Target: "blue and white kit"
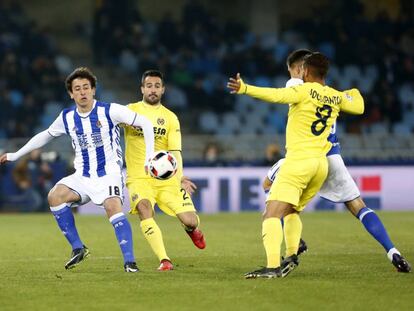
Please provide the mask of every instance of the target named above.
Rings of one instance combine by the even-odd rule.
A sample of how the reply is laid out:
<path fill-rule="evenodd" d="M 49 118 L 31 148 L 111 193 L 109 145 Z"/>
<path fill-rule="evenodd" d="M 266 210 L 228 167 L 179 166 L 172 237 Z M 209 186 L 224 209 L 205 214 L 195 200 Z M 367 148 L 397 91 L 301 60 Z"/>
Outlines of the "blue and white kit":
<path fill-rule="evenodd" d="M 74 163 L 75 173 L 60 180 L 57 184 L 64 184 L 81 196 L 81 200 L 73 205 L 81 205 L 91 200 L 96 204 L 101 205 L 106 198 L 116 196 L 123 199 L 122 191 L 123 187 L 122 169 L 123 165 L 122 151 L 120 143 L 120 124 L 122 123 L 143 128 L 147 159 L 149 159 L 154 149 L 154 137 L 152 124 L 146 118 L 119 104 L 111 104 L 94 101 L 92 111 L 85 113 L 80 113 L 75 106 L 63 110 L 48 129 L 34 136 L 28 143 L 15 153 L 7 153 L 7 160 L 14 161 L 31 151 L 41 147 L 54 138 L 65 134 L 70 136 L 75 154 Z"/>
<path fill-rule="evenodd" d="M 340 144 L 336 132 L 336 123 L 334 123 L 331 129 L 331 133 L 328 137 L 328 141 L 332 142 L 332 146 L 327 155 L 328 163 L 329 167 L 328 171 L 328 175 L 324 183 L 319 192 L 321 197 L 330 201 L 338 203 L 352 201 L 360 196 L 359 190 L 355 182 L 349 173 L 340 154 Z M 273 182 L 277 177 L 277 173 L 284 160 L 283 158 L 276 163 L 272 167 L 267 174 L 268 179 Z M 292 78 L 286 84 L 286 88 L 304 83 L 301 79 Z"/>

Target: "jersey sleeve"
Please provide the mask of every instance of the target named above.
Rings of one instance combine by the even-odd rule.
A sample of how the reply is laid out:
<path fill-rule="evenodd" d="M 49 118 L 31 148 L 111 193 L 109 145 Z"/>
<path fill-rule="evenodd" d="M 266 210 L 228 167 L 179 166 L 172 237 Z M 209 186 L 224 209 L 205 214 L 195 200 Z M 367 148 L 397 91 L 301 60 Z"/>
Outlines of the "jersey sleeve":
<path fill-rule="evenodd" d="M 359 91 L 360 90 L 355 89 L 351 89 L 342 92 L 342 99 L 340 107 L 341 107 L 341 111 L 352 114 L 362 114 L 364 111 L 364 100 L 362 96 Z"/>
<path fill-rule="evenodd" d="M 258 87 L 246 84 L 245 90 L 245 94 L 258 99 L 268 102 L 272 103 L 289 104 L 295 104 L 301 102 L 305 97 L 307 93 L 305 88 L 301 85 L 292 87 L 284 88 L 272 88 Z"/>
<path fill-rule="evenodd" d="M 63 113 L 60 113 L 58 117 L 55 120 L 49 127 L 47 130 L 48 134 L 54 137 L 58 137 L 67 133 L 66 132 L 65 126 L 63 120 Z"/>
<path fill-rule="evenodd" d="M 176 150 L 181 151 L 182 147 L 181 135 L 180 124 L 178 118 L 174 115 L 171 119 L 171 124 L 168 133 L 168 150 Z"/>
<path fill-rule="evenodd" d="M 137 117 L 136 113 L 130 109 L 122 105 L 118 104 L 112 103 L 110 107 L 110 115 L 111 119 L 114 124 L 118 124 L 123 123 L 128 125 L 132 125 Z"/>
<path fill-rule="evenodd" d="M 302 79 L 296 78 L 293 78 L 289 79 L 286 83 L 286 87 L 291 87 L 300 85 L 304 83 Z"/>
<path fill-rule="evenodd" d="M 34 150 L 42 147 L 54 138 L 56 136 L 52 136 L 48 131 L 49 130 L 46 130 L 39 133 L 33 137 L 20 149 L 14 153 L 7 153 L 7 160 L 10 161 L 16 161 L 16 160 Z"/>

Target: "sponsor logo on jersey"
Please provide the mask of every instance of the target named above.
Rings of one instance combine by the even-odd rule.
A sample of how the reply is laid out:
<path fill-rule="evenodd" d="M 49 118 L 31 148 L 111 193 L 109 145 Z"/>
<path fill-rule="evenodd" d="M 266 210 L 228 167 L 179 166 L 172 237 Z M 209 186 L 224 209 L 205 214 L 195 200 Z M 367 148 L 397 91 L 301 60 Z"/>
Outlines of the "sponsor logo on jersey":
<path fill-rule="evenodd" d="M 155 137 L 156 135 L 155 139 L 157 139 L 157 135 L 160 136 L 165 136 L 166 134 L 166 129 L 162 127 L 153 127 L 153 130 Z M 138 127 L 134 128 L 133 133 L 134 136 L 138 136 L 143 137 L 143 132 L 142 128 L 136 128 Z"/>

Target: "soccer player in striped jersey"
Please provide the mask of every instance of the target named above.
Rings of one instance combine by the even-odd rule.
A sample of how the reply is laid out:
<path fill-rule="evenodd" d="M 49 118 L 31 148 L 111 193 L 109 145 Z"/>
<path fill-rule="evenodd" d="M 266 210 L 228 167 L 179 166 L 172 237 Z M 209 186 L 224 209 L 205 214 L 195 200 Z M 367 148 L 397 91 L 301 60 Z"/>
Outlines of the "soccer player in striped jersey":
<path fill-rule="evenodd" d="M 62 111 L 48 129 L 36 135 L 17 152 L 3 154 L 0 158 L 0 163 L 16 160 L 33 150 L 43 146 L 54 138 L 65 134 L 70 136 L 75 154 L 74 163 L 75 173 L 60 180 L 50 191 L 48 197 L 51 211 L 55 218 L 60 229 L 72 247 L 72 254 L 70 259 L 64 267 L 71 270 L 89 256 L 89 250 L 83 243 L 78 234 L 71 208 L 84 204 L 90 201 L 104 208 L 111 224 L 114 228 L 116 237 L 122 252 L 124 261 L 124 271 L 129 272 L 135 272 L 139 270 L 136 264 L 133 249 L 133 242 L 130 224 L 122 211 L 123 195 L 123 180 L 122 173 L 123 163 L 120 142 L 120 129 L 119 124 L 126 124 L 143 128 L 146 148 L 145 159 L 149 159 L 154 150 L 154 136 L 151 122 L 142 116 L 121 105 L 104 103 L 94 99 L 96 88 L 97 79 L 88 68 L 82 67 L 73 71 L 66 79 L 66 88 L 75 105 Z"/>
<path fill-rule="evenodd" d="M 326 155 L 332 145 L 327 139 L 331 128 L 340 111 L 356 114 L 361 114 L 364 109 L 364 101 L 358 90 L 353 89 L 343 93 L 325 85 L 325 80 L 329 66 L 329 60 L 322 53 L 313 53 L 304 58 L 304 84 L 288 88 L 263 88 L 245 84 L 237 73 L 236 78 L 229 78 L 228 87 L 232 93 L 245 94 L 258 99 L 273 103 L 289 104 L 289 110 L 286 134 L 286 158 L 278 173 L 278 177 L 272 185 L 266 203 L 266 208 L 263 216 L 262 233 L 263 242 L 267 258 L 267 264 L 264 268 L 244 274 L 246 278 L 274 278 L 288 275 L 298 264 L 297 251 L 302 229 L 302 224 L 299 214 L 320 189 L 328 173 L 328 163 Z M 280 249 L 283 238 L 285 238 L 287 259 L 280 263 Z M 284 218 L 284 227 L 282 230 L 281 219 Z"/>
<path fill-rule="evenodd" d="M 360 192 L 344 163 L 340 153 L 340 145 L 339 140 L 336 134 L 336 123 L 334 123 L 331 130 L 328 140 L 333 145 L 327 154 L 328 164 L 328 176 L 321 188 L 318 194 L 325 199 L 337 203 L 344 203 L 347 208 L 353 215 L 359 219 L 368 233 L 380 243 L 385 250 L 388 258 L 396 268 L 398 272 L 410 272 L 411 268 L 408 262 L 395 247 L 380 219 L 373 210 L 369 209 L 361 197 Z M 303 58 L 307 55 L 313 54 L 311 51 L 304 49 L 294 51 L 290 54 L 287 60 L 287 64 L 291 79 L 287 81 L 286 87 L 290 87 L 303 84 L 302 76 L 303 74 Z M 263 183 L 263 188 L 267 193 L 275 179 L 284 159 L 281 159 L 270 169 Z M 298 255 L 303 245 L 299 244 Z"/>
<path fill-rule="evenodd" d="M 203 250 L 206 246 L 203 234 L 199 228 L 199 219 L 190 195 L 195 191 L 196 187 L 188 177 L 183 176 L 183 168 L 180 124 L 176 115 L 160 102 L 165 90 L 163 74 L 157 70 L 149 70 L 143 73 L 141 80 L 141 91 L 143 95 L 142 101 L 127 105 L 131 110 L 145 116 L 153 123 L 155 136 L 155 151 L 168 150 L 177 158 L 178 171 L 172 178 L 165 180 L 157 180 L 146 175 L 143 168 L 145 157 L 142 151 L 144 141 L 141 130 L 130 126 L 125 127 L 126 156 L 127 172 L 127 186 L 130 197 L 131 213 L 139 216 L 142 233 L 160 262 L 158 271 L 167 271 L 173 269 L 173 265 L 166 251 L 161 230 L 155 221 L 154 205 L 156 204 L 164 213 L 178 218 L 187 233 L 196 247 Z"/>

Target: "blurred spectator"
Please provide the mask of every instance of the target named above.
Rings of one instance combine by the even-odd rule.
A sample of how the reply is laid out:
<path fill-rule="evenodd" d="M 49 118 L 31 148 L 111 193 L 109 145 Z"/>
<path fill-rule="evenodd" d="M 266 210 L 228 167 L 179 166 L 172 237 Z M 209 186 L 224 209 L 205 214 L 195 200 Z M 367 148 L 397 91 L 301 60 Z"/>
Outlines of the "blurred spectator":
<path fill-rule="evenodd" d="M 274 164 L 283 157 L 281 153 L 280 147 L 278 144 L 274 143 L 271 143 L 267 145 L 265 152 L 265 158 L 263 161 L 262 165 L 265 166 L 271 166 Z"/>
<path fill-rule="evenodd" d="M 29 167 L 29 161 L 28 157 L 26 157 L 18 161 L 13 170 L 12 174 L 14 183 L 15 183 L 18 189 L 18 193 L 14 195 L 9 195 L 7 198 L 7 203 L 12 205 L 20 211 L 27 212 L 39 211 L 41 209 L 43 201 L 40 193 L 37 188 L 35 183 L 32 179 L 31 173 Z"/>
<path fill-rule="evenodd" d="M 55 182 L 54 177 L 54 169 L 56 170 L 56 178 L 60 179 L 63 172 L 59 172 L 61 165 L 59 164 L 57 156 L 55 152 L 49 152 L 43 153 L 39 150 L 33 150 L 30 154 L 18 161 L 14 167 L 12 168 L 11 177 L 15 185 L 9 189 L 8 197 L 4 197 L 2 204 L 10 208 L 25 212 L 39 212 L 48 210 L 47 194 Z M 1 178 L 7 178 L 5 173 Z M 52 170 L 52 165 L 56 166 Z M 4 179 L 1 183 L 5 183 Z"/>
<path fill-rule="evenodd" d="M 220 147 L 217 143 L 213 142 L 209 142 L 205 147 L 203 153 L 203 165 L 208 166 L 219 166 L 223 165 L 222 159 L 220 157 L 221 151 Z"/>
<path fill-rule="evenodd" d="M 58 55 L 55 41 L 50 34 L 50 29 L 46 27 L 41 28 L 26 16 L 18 1 L 0 1 L 0 105 L 2 109 L 0 120 L 4 126 L 1 132 L 9 137 L 25 137 L 33 135 L 36 127 L 39 123 L 46 103 L 52 99 L 58 101 L 66 97 L 62 79 L 54 61 Z"/>
<path fill-rule="evenodd" d="M 399 16 L 376 9 L 374 17 L 366 15 L 373 4 L 368 1 L 351 0 L 344 2 L 322 2 L 311 7 L 314 19 L 281 21 L 281 32 L 277 40 L 265 35 L 256 35 L 247 30 L 241 23 L 221 20 L 200 1 L 188 1 L 182 6 L 181 20 L 174 19 L 169 11 L 157 22 L 141 17 L 133 2 L 122 2 L 121 7 L 114 9 L 134 14 L 123 14 L 122 25 L 117 25 L 112 8 L 119 2 L 112 0 L 103 0 L 96 8 L 95 21 L 96 35 L 92 37 L 93 45 L 98 44 L 97 54 L 106 52 L 105 45 L 116 49 L 109 55 L 96 55 L 97 61 L 109 64 L 117 64 L 124 68 L 126 73 L 134 75 L 148 68 L 159 68 L 165 72 L 168 81 L 177 87 L 176 92 L 182 98 L 187 98 L 190 108 L 185 113 L 196 115 L 209 109 L 218 115 L 230 112 L 241 118 L 233 99 L 224 87 L 228 76 L 240 71 L 246 80 L 265 86 L 282 86 L 279 82 L 286 79 L 285 57 L 290 51 L 297 48 L 308 48 L 322 51 L 332 58 L 332 76 L 328 83 L 341 89 L 359 87 L 367 99 L 379 97 L 379 101 L 366 100 L 366 110 L 369 114 L 368 123 L 361 118 L 349 117 L 342 120 L 353 123 L 343 128 L 354 131 L 363 127 L 369 128 L 371 123 L 380 122 L 390 128 L 400 121 L 404 111 L 398 95 L 402 82 L 414 81 L 414 53 L 412 48 L 414 40 L 413 10 L 404 9 L 405 3 L 401 2 Z M 267 132 L 273 121 L 268 117 L 262 128 L 255 128 L 260 133 Z M 321 9 L 332 12 L 323 18 L 318 17 Z M 196 131 L 204 131 L 196 124 L 188 124 Z M 264 114 L 254 107 L 250 114 Z M 380 85 L 384 94 L 376 88 Z M 409 86 L 414 90 L 414 82 Z M 230 129 L 234 134 L 237 129 Z M 390 114 L 391 106 L 394 113 Z"/>

